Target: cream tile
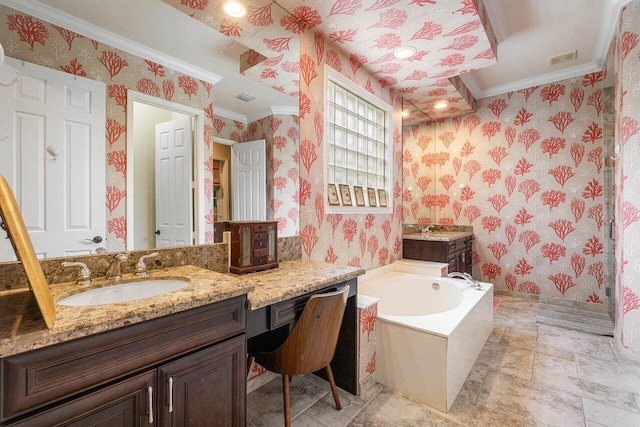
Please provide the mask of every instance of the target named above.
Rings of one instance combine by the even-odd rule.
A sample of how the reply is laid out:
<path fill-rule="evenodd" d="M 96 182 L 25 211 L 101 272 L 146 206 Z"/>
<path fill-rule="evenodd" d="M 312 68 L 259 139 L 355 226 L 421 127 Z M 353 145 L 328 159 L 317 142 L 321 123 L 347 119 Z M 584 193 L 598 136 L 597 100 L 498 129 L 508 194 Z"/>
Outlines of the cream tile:
<path fill-rule="evenodd" d="M 538 330 L 535 324 L 534 325 L 515 328 L 509 327 L 505 328 L 505 331 L 502 336 L 501 345 L 517 346 L 534 349 L 537 345 Z"/>
<path fill-rule="evenodd" d="M 609 361 L 605 364 L 599 359 L 580 354 L 576 354 L 576 358 L 579 378 L 609 387 L 613 387 L 622 390 L 637 394 L 640 394 L 640 366 L 629 363 L 620 363 L 616 361 Z"/>
<path fill-rule="evenodd" d="M 556 358 L 545 354 L 537 353 L 534 367 L 533 382 L 543 386 L 555 388 L 575 395 L 579 397 L 586 397 L 609 405 L 636 412 L 640 412 L 632 393 L 578 378 L 576 362 L 560 358 Z"/>
<path fill-rule="evenodd" d="M 494 326 L 492 333 L 488 339 L 488 341 L 496 343 L 500 343 L 503 334 L 506 329 L 506 327 L 500 327 Z"/>
<path fill-rule="evenodd" d="M 587 398 L 583 398 L 585 417 L 587 420 L 601 424 L 605 426 L 616 427 L 636 427 L 640 425 L 640 414 L 635 412 L 631 412 L 595 401 Z"/>
<path fill-rule="evenodd" d="M 355 396 L 343 390 L 339 389 L 339 395 L 341 406 L 341 410 L 336 409 L 333 396 L 330 392 L 308 409 L 305 413 L 314 419 L 320 422 L 324 425 L 333 427 L 346 426 L 350 421 L 354 419 L 367 403 L 371 401 L 384 387 L 378 384 L 370 389 L 364 396 Z"/>
<path fill-rule="evenodd" d="M 270 382 L 259 389 L 247 395 L 247 420 L 253 425 L 257 427 L 264 426 L 274 426 L 284 424 L 282 384 L 281 377 Z M 331 391 L 327 382 L 326 387 L 322 387 L 313 380 L 307 380 L 306 377 L 294 377 L 290 385 L 291 417 L 293 419 Z"/>
<path fill-rule="evenodd" d="M 534 359 L 534 350 L 525 347 L 504 345 L 502 341 L 498 343 L 487 342 L 476 361 L 476 365 L 485 366 L 494 371 L 499 371 L 504 374 L 511 375 L 520 378 L 530 380 L 532 375 L 532 371 Z"/>
<path fill-rule="evenodd" d="M 464 425 L 446 418 L 435 410 L 429 409 L 426 405 L 422 405 L 405 398 L 385 388 L 364 408 L 352 422 L 347 425 L 353 427 L 398 427 L 459 426 Z"/>
<path fill-rule="evenodd" d="M 504 412 L 492 410 L 485 407 L 476 407 L 476 415 L 472 418 L 465 420 L 462 424 L 466 426 L 485 426 L 516 427 L 527 426 L 526 422 L 513 416 L 512 414 L 508 414 Z"/>
<path fill-rule="evenodd" d="M 584 426 L 584 420 L 581 399 L 571 394 L 548 387 L 541 386 L 512 376 L 490 372 L 483 386 L 483 390 L 477 401 L 477 405 L 486 407 L 493 411 L 504 412 L 527 423 L 539 426 Z"/>
<path fill-rule="evenodd" d="M 305 412 L 304 412 L 291 421 L 292 427 L 329 427 L 310 416 Z M 347 424 L 336 424 L 336 427 L 345 425 Z M 284 421 L 281 422 L 284 424 Z"/>
<path fill-rule="evenodd" d="M 611 337 L 606 337 L 593 335 L 546 325 L 538 325 L 538 345 L 552 347 L 561 350 L 583 354 L 592 358 L 608 361 L 615 361 L 616 359 L 611 343 Z"/>

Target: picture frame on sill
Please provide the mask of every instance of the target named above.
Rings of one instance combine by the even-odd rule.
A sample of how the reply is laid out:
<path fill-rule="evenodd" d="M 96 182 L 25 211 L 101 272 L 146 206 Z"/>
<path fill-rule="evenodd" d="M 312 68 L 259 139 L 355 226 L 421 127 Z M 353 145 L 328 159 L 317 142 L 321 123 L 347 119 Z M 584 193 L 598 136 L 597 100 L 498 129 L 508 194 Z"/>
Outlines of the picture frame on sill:
<path fill-rule="evenodd" d="M 355 201 L 357 206 L 365 206 L 364 191 L 362 187 L 360 186 L 354 186 Z"/>
<path fill-rule="evenodd" d="M 335 184 L 330 183 L 327 188 L 328 194 L 328 202 L 330 206 L 338 206 L 340 205 L 340 201 L 337 190 Z"/>
<path fill-rule="evenodd" d="M 352 206 L 352 201 L 349 186 L 345 184 L 339 184 L 341 199 L 342 197 L 342 205 L 345 206 Z"/>
<path fill-rule="evenodd" d="M 369 206 L 372 207 L 377 207 L 376 192 L 374 188 L 368 188 Z"/>
<path fill-rule="evenodd" d="M 382 207 L 387 207 L 387 197 L 386 190 L 382 189 L 378 189 L 379 206 Z"/>

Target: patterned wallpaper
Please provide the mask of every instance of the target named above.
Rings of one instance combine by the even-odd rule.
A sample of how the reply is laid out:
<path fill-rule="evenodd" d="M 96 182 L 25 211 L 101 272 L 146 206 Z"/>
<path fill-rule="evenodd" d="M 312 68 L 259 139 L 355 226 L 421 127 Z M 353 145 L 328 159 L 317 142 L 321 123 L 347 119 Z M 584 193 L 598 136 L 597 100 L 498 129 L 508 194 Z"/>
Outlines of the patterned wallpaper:
<path fill-rule="evenodd" d="M 640 272 L 640 185 L 640 99 L 640 1 L 636 0 L 625 7 L 621 15 L 612 48 L 616 72 L 615 87 L 616 133 L 615 141 L 620 147 L 620 158 L 615 162 L 616 206 L 616 242 L 620 242 L 616 247 L 615 259 L 616 291 L 615 335 L 623 346 L 640 354 L 640 284 L 638 280 Z"/>
<path fill-rule="evenodd" d="M 405 147 L 403 154 L 405 182 L 415 186 L 413 194 L 404 193 L 406 223 L 421 223 L 434 214 L 440 224 L 473 225 L 476 238 L 473 261 L 475 275 L 494 284 L 499 289 L 598 303 L 605 301 L 603 251 L 604 230 L 603 183 L 604 157 L 602 135 L 603 128 L 601 72 L 481 100 L 475 113 L 439 122 L 435 134 L 430 128 L 409 137 L 419 142 Z M 425 178 L 434 166 L 437 170 L 435 184 Z"/>
<path fill-rule="evenodd" d="M 266 219 L 278 221 L 278 237 L 298 235 L 299 227 L 298 223 L 299 211 L 298 202 L 299 192 L 298 177 L 299 120 L 298 116 L 285 114 L 278 114 L 265 117 L 245 125 L 243 122 L 216 115 L 214 121 L 214 136 L 240 142 L 245 142 L 260 139 L 265 139 L 267 163 L 266 175 L 267 195 L 267 208 Z"/>
<path fill-rule="evenodd" d="M 300 158 L 305 159 L 300 165 L 300 233 L 303 250 L 303 257 L 333 263 L 371 268 L 389 263 L 401 257 L 402 208 L 401 203 L 401 169 L 402 165 L 401 150 L 401 98 L 394 91 L 380 85 L 377 79 L 358 67 L 351 66 L 348 59 L 320 34 L 305 31 L 301 41 L 301 64 L 305 64 L 301 72 L 300 125 Z M 324 163 L 324 63 L 330 63 L 333 68 L 394 107 L 393 128 L 391 132 L 393 148 L 393 178 L 389 199 L 393 201 L 394 210 L 392 214 L 325 214 Z"/>
<path fill-rule="evenodd" d="M 161 65 L 110 47 L 63 28 L 37 19 L 4 6 L 0 6 L 0 40 L 7 56 L 104 82 L 107 90 L 106 125 L 107 183 L 106 187 L 107 207 L 107 233 L 106 246 L 109 251 L 120 251 L 125 249 L 127 221 L 126 214 L 126 136 L 127 132 L 126 113 L 127 100 L 126 91 L 130 89 L 203 110 L 206 114 L 205 137 L 207 158 L 212 155 L 211 143 L 213 112 L 212 84 L 180 73 Z M 212 199 L 207 191 L 208 206 L 204 209 L 207 214 L 205 236 L 213 241 L 212 209 Z M 211 171 L 208 159 L 205 163 L 205 170 Z"/>
<path fill-rule="evenodd" d="M 434 201 L 436 197 L 436 172 L 437 166 L 435 148 L 436 131 L 438 127 L 437 123 L 424 121 L 420 124 L 403 125 L 403 150 L 402 154 L 403 162 L 403 187 L 402 200 L 405 223 L 429 224 L 435 221 Z M 453 134 L 442 134 L 441 137 L 453 138 Z M 414 113 L 413 109 L 405 109 Z M 406 118 L 411 120 L 412 114 Z M 403 123 L 408 122 L 404 119 Z"/>
<path fill-rule="evenodd" d="M 299 117 L 294 115 L 272 115 L 248 124 L 248 140 L 266 139 L 267 167 L 267 218 L 278 221 L 278 237 L 297 235 L 299 228 L 298 222 L 299 214 L 299 168 L 298 164 L 299 152 Z"/>

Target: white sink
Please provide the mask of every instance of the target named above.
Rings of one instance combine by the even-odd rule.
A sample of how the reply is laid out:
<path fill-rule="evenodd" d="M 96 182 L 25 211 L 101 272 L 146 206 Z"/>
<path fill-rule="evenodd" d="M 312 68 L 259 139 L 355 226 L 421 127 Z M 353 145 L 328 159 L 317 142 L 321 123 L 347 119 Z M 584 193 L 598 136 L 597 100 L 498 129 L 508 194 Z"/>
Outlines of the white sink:
<path fill-rule="evenodd" d="M 164 280 L 160 279 L 158 280 L 149 280 L 130 282 L 125 282 L 83 292 L 67 297 L 57 302 L 57 304 L 68 306 L 93 306 L 133 301 L 141 299 L 160 295 L 178 290 L 183 288 L 190 282 L 183 280 L 170 279 Z"/>

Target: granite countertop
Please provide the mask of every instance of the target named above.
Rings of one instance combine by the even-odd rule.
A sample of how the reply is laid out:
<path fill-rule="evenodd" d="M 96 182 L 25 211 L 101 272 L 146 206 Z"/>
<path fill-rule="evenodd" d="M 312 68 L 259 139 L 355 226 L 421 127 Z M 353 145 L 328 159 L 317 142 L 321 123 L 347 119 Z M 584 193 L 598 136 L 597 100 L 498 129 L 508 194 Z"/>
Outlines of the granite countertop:
<path fill-rule="evenodd" d="M 242 295 L 247 294 L 249 309 L 254 310 L 294 297 L 318 290 L 365 274 L 365 269 L 299 259 L 280 263 L 279 268 L 243 275 L 222 274 L 190 265 L 150 271 L 146 279 L 188 279 L 190 283 L 185 288 L 165 294 L 135 301 L 98 306 L 76 307 L 56 305 L 56 320 L 52 329 L 47 329 L 34 301 L 32 292 L 25 289 L 3 292 L 0 296 L 0 357 L 20 353 L 148 320 Z M 73 282 L 50 285 L 54 302 L 76 293 L 115 283 L 99 279 L 86 287 Z M 128 273 L 119 282 L 142 280 Z"/>
<path fill-rule="evenodd" d="M 244 279 L 193 266 L 188 265 L 160 270 L 151 270 L 145 279 L 164 278 L 187 279 L 190 283 L 182 289 L 165 294 L 135 301 L 97 306 L 76 307 L 56 305 L 56 321 L 51 329 L 47 329 L 39 313 L 28 301 L 33 299 L 33 294 L 29 290 L 24 290 L 5 293 L 0 296 L 0 318 L 5 319 L 0 330 L 0 353 L 2 357 L 35 349 L 152 319 L 246 294 L 253 290 L 254 284 Z M 50 286 L 53 299 L 57 301 L 75 293 L 104 286 L 107 281 L 98 279 L 88 286 L 79 285 L 74 282 L 56 284 Z M 130 274 L 126 274 L 119 282 L 142 280 Z M 13 317 L 7 311 L 20 312 Z M 115 284 L 112 280 L 107 284 Z"/>
<path fill-rule="evenodd" d="M 431 231 L 433 232 L 421 233 L 416 233 L 405 235 L 404 234 L 403 239 L 419 240 L 436 241 L 443 241 L 447 242 L 469 237 L 473 237 L 473 232 L 467 231 Z"/>
<path fill-rule="evenodd" d="M 279 268 L 239 276 L 254 288 L 248 295 L 249 309 L 254 310 L 294 297 L 306 294 L 356 277 L 365 273 L 364 269 L 356 267 L 343 266 L 308 260 L 299 259 L 279 263 Z"/>

